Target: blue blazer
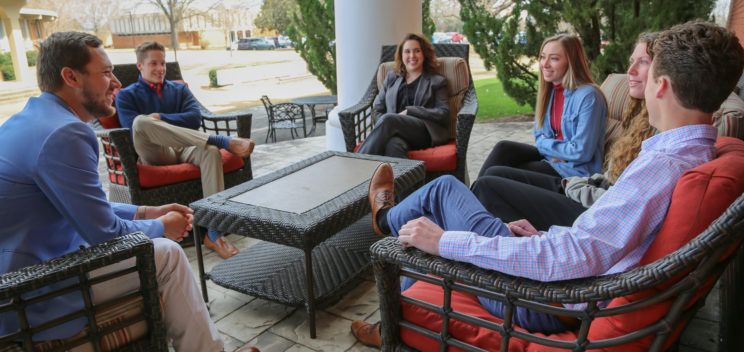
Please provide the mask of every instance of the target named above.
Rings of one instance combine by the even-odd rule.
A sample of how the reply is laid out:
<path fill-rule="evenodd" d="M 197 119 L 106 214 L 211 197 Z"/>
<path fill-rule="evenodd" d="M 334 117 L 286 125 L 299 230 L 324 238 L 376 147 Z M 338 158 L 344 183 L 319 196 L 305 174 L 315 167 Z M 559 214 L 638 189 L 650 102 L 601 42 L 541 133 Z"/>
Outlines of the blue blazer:
<path fill-rule="evenodd" d="M 21 112 L 13 116 L 0 127 L 0 190 L 0 248 L 0 274 L 6 273 L 78 250 L 82 246 L 94 245 L 136 231 L 142 231 L 152 238 L 163 236 L 163 224 L 158 220 L 133 220 L 137 206 L 109 203 L 103 191 L 98 173 L 98 143 L 94 131 L 77 117 L 66 103 L 54 94 L 44 93 L 39 97 L 32 97 Z M 51 303 L 30 305 L 26 310 L 30 325 L 36 325 L 51 318 L 68 314 L 83 307 L 82 295 L 78 291 L 54 299 Z M 86 318 L 79 318 L 56 328 L 35 335 L 35 339 L 46 340 L 65 338 L 73 335 L 81 330 Z M 0 336 L 18 329 L 15 312 L 0 314 Z M 71 284 L 75 278 L 37 291 L 43 292 Z"/>
<path fill-rule="evenodd" d="M 537 149 L 560 175 L 564 178 L 572 176 L 589 176 L 596 173 L 601 173 L 604 154 L 604 136 L 606 128 L 607 112 L 607 103 L 601 91 L 593 85 L 584 85 L 574 90 L 564 89 L 564 104 L 561 125 L 564 140 L 556 140 L 550 121 L 550 114 L 553 98 L 552 93 L 542 128 L 538 128 L 536 123 L 533 130 Z M 554 157 L 565 162 L 554 162 L 549 160 Z"/>

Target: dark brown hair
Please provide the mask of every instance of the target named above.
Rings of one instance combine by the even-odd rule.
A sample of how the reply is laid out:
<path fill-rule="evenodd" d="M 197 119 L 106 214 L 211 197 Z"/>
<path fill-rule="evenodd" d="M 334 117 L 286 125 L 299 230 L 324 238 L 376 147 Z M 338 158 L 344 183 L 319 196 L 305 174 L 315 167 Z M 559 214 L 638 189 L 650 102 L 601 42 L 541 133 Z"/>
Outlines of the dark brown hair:
<path fill-rule="evenodd" d="M 165 52 L 165 47 L 161 44 L 155 41 L 150 41 L 140 44 L 135 50 L 138 63 L 144 63 L 144 61 L 147 56 L 147 52 L 152 50 L 156 50 L 160 51 Z"/>
<path fill-rule="evenodd" d="M 64 67 L 68 67 L 74 70 L 85 73 L 85 66 L 90 62 L 91 58 L 89 48 L 98 48 L 103 43 L 100 39 L 90 34 L 78 32 L 57 32 L 52 34 L 40 44 L 37 62 L 37 81 L 40 90 L 44 92 L 55 92 L 63 86 L 64 82 L 61 72 Z"/>
<path fill-rule="evenodd" d="M 437 58 L 432 45 L 426 37 L 418 33 L 408 33 L 397 47 L 395 54 L 395 61 L 393 70 L 401 77 L 405 77 L 407 72 L 402 59 L 403 47 L 406 41 L 410 40 L 414 40 L 419 42 L 424 58 L 423 68 L 424 72 L 431 74 L 435 74 L 438 65 Z"/>
<path fill-rule="evenodd" d="M 696 20 L 672 27 L 668 30 L 661 32 L 652 49 L 654 55 L 652 79 L 656 80 L 661 76 L 669 77 L 674 94 L 682 106 L 688 109 L 694 109 L 709 113 L 713 113 L 733 90 L 744 69 L 744 51 L 734 33 L 712 23 Z"/>

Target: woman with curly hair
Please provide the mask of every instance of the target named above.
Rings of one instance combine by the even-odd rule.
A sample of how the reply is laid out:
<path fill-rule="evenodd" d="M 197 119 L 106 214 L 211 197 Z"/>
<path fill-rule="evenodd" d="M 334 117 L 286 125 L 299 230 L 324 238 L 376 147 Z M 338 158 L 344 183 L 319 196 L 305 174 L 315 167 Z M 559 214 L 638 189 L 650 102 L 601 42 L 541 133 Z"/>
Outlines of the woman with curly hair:
<path fill-rule="evenodd" d="M 535 138 L 535 146 L 511 141 L 502 141 L 497 143 L 481 168 L 479 176 L 483 176 L 488 168 L 494 166 L 507 166 L 546 174 L 557 177 L 588 176 L 601 170 L 604 153 L 604 135 L 607 113 L 607 104 L 603 93 L 594 82 L 589 71 L 581 40 L 575 35 L 562 34 L 545 39 L 540 50 L 540 68 L 533 134 Z"/>
<path fill-rule="evenodd" d="M 566 178 L 507 167 L 490 167 L 472 186 L 473 192 L 490 212 L 497 214 L 505 221 L 512 221 L 526 219 L 537 228 L 546 230 L 551 225 L 563 225 L 570 226 L 576 218 L 596 201 L 611 185 L 615 183 L 627 166 L 639 155 L 642 141 L 654 135 L 656 131 L 649 123 L 644 98 L 644 91 L 653 56 L 650 50 L 658 34 L 654 33 L 642 33 L 639 37 L 635 48 L 630 58 L 629 67 L 627 72 L 630 100 L 623 116 L 621 137 L 612 145 L 606 161 L 607 170 L 605 174 L 595 174 L 589 177 L 570 177 Z M 520 200 L 507 204 L 493 199 L 505 199 Z M 497 197 L 493 195 L 511 193 L 510 196 Z"/>
<path fill-rule="evenodd" d="M 444 144 L 449 140 L 449 111 L 447 99 L 447 83 L 445 77 L 437 74 L 437 59 L 432 45 L 422 34 L 411 33 L 406 35 L 396 50 L 394 69 L 387 74 L 373 105 L 375 126 L 358 150 L 361 153 L 406 158 L 408 150 L 422 149 Z"/>

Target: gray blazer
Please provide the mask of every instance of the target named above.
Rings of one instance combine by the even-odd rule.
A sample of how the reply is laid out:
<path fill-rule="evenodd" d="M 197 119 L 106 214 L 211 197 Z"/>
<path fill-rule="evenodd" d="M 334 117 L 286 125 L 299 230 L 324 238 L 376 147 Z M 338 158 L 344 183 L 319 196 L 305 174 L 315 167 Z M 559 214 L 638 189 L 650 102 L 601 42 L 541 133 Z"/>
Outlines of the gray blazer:
<path fill-rule="evenodd" d="M 443 76 L 424 73 L 421 75 L 414 99 L 414 105 L 406 107 L 408 115 L 422 119 L 432 140 L 432 146 L 444 144 L 450 139 L 449 126 L 449 111 L 447 97 L 447 81 Z M 387 113 L 396 113 L 398 91 L 404 81 L 404 77 L 399 77 L 396 72 L 388 72 L 373 105 L 376 114 L 375 119 L 380 115 Z"/>

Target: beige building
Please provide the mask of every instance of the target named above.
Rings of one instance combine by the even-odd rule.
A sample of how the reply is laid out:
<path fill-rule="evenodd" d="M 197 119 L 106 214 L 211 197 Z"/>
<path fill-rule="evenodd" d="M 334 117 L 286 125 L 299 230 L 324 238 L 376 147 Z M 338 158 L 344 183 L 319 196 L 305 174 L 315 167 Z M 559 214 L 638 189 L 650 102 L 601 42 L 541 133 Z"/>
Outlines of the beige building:
<path fill-rule="evenodd" d="M 255 10 L 217 8 L 205 13 L 195 13 L 185 19 L 179 24 L 177 29 L 179 45 L 182 48 L 189 48 L 226 47 L 230 42 L 253 35 L 255 31 L 253 22 L 257 14 Z M 167 18 L 161 13 L 153 13 L 137 14 L 131 13 L 127 15 L 116 17 L 111 20 L 112 42 L 114 48 L 132 48 L 145 41 L 157 41 L 167 46 L 171 45 L 170 29 Z"/>
<path fill-rule="evenodd" d="M 45 27 L 45 23 L 51 22 L 57 20 L 57 14 L 52 11 L 24 8 L 26 4 L 26 0 L 4 0 L 0 5 L 0 52 L 5 53 L 10 51 L 12 60 L 16 81 L 28 81 L 33 79 L 28 68 L 28 62 L 25 53 L 30 50 L 34 50 L 37 44 L 46 38 L 49 34 Z M 0 80 L 2 80 L 2 75 L 0 75 Z"/>
<path fill-rule="evenodd" d="M 740 41 L 744 46 L 744 0 L 731 0 L 729 11 L 729 14 L 727 22 L 727 29 L 735 32 Z"/>

